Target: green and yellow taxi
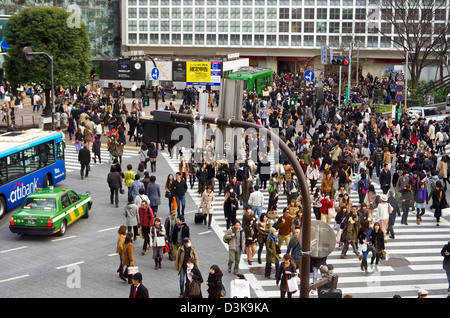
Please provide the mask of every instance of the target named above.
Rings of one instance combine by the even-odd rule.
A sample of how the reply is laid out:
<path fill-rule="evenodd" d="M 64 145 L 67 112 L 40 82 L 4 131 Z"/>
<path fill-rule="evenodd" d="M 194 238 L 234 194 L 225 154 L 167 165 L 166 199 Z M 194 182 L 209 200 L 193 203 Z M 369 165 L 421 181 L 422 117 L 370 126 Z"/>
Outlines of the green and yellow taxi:
<path fill-rule="evenodd" d="M 18 211 L 13 214 L 10 218 L 10 229 L 12 233 L 23 234 L 46 235 L 51 235 L 56 234 L 62 236 L 66 233 L 66 228 L 79 219 L 89 217 L 89 211 L 92 205 L 91 197 L 89 191 L 84 195 L 77 193 L 73 190 L 65 188 L 58 188 L 48 187 L 50 188 L 39 189 L 27 197 Z"/>

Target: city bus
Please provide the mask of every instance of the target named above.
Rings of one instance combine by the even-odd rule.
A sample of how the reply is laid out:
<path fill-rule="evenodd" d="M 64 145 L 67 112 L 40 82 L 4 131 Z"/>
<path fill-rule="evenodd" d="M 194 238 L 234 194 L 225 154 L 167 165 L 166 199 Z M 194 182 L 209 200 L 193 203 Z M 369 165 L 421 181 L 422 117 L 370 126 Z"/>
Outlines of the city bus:
<path fill-rule="evenodd" d="M 66 178 L 65 164 L 64 157 L 65 145 L 62 132 L 48 131 L 44 131 L 40 129 L 31 129 L 24 131 L 16 131 L 0 134 L 0 220 L 10 210 L 19 205 L 25 200 L 27 196 L 34 192 L 39 188 L 46 188 L 57 184 Z"/>
<path fill-rule="evenodd" d="M 228 74 L 228 79 L 239 79 L 245 81 L 244 88 L 248 93 L 250 90 L 254 90 L 259 96 L 264 91 L 265 91 L 268 85 L 272 85 L 273 79 L 273 70 L 267 68 L 253 67 L 241 67 L 236 71 Z"/>

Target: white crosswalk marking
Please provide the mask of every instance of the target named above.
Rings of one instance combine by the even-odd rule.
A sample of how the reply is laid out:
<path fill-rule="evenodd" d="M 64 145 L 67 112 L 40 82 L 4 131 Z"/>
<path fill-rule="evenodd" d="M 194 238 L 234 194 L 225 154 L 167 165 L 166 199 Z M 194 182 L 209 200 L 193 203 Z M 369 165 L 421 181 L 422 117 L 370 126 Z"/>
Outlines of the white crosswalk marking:
<path fill-rule="evenodd" d="M 66 142 L 65 155 L 65 163 L 67 172 L 78 171 L 80 170 L 80 164 L 78 160 L 78 154 L 73 143 L 73 142 Z M 110 156 L 109 151 L 103 145 L 101 148 L 101 164 L 107 164 L 109 160 Z M 125 148 L 123 154 L 122 159 L 132 158 L 132 157 L 137 155 L 138 150 L 134 149 L 129 149 Z M 99 160 L 95 164 L 93 160 L 91 160 L 91 166 L 100 165 Z M 94 156 L 91 150 L 91 158 Z"/>
<path fill-rule="evenodd" d="M 440 227 L 436 227 L 435 219 L 431 210 L 427 207 L 426 212 L 420 225 L 415 224 L 415 212 L 410 212 L 408 226 L 399 224 L 401 218 L 397 216 L 395 227 L 396 239 L 387 239 L 386 248 L 389 258 L 385 261 L 381 261 L 377 267 L 370 268 L 371 253 L 368 258 L 369 268 L 368 276 L 360 268 L 361 263 L 350 248 L 347 254 L 347 259 L 340 259 L 341 251 L 336 245 L 335 250 L 328 256 L 327 263 L 334 265 L 335 273 L 339 274 L 338 288 L 342 289 L 343 295 L 350 294 L 356 298 L 368 297 L 379 298 L 391 298 L 396 294 L 406 297 L 417 297 L 417 290 L 423 288 L 429 291 L 429 298 L 437 297 L 442 298 L 447 296 L 448 283 L 442 265 L 441 249 L 449 240 L 449 223 L 441 217 Z M 265 248 L 263 251 L 262 264 L 258 264 L 255 256 L 253 265 L 248 266 L 246 255 L 243 255 L 240 268 L 250 279 L 254 290 L 258 297 L 280 297 L 280 292 L 273 279 L 265 279 L 263 274 L 259 275 L 252 274 L 247 272 L 258 267 L 263 267 L 265 263 Z M 223 203 L 224 195 L 217 196 L 218 188 L 216 183 L 215 190 L 216 198 L 214 206 L 213 227 L 217 235 L 221 238 L 226 230 L 226 223 L 223 213 Z M 175 157 L 171 159 L 167 152 L 160 152 L 167 161 L 175 173 L 177 171 L 180 160 Z M 197 181 L 191 190 L 188 182 L 188 193 L 198 207 L 200 203 L 200 198 L 198 194 Z M 278 213 L 287 205 L 286 195 L 279 195 Z M 349 196 L 355 206 L 359 204 L 358 192 L 352 191 Z M 374 171 L 372 182 L 378 194 L 382 194 Z M 268 203 L 268 190 L 261 190 L 265 197 L 265 202 Z M 239 209 L 237 220 L 242 220 L 242 209 Z M 282 254 L 287 250 L 284 243 L 281 248 Z M 273 156 L 270 156 L 271 167 L 273 170 Z M 318 297 L 315 293 L 309 297 Z M 187 220 L 191 225 L 194 221 Z M 186 210 L 193 210 L 189 206 Z M 311 218 L 315 219 L 313 212 Z M 335 224 L 333 219 L 331 225 Z"/>

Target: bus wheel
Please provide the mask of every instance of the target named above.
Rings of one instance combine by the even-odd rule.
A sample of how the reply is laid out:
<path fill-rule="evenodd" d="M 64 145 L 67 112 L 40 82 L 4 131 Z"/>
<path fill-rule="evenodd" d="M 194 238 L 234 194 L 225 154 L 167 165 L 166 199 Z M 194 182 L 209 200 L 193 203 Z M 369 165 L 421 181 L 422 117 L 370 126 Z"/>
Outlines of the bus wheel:
<path fill-rule="evenodd" d="M 7 212 L 7 208 L 5 199 L 1 196 L 0 197 L 0 219 L 2 219 L 6 213 Z"/>
<path fill-rule="evenodd" d="M 52 185 L 51 178 L 49 178 L 48 174 L 46 174 L 43 181 L 43 185 L 42 188 L 47 188 Z"/>

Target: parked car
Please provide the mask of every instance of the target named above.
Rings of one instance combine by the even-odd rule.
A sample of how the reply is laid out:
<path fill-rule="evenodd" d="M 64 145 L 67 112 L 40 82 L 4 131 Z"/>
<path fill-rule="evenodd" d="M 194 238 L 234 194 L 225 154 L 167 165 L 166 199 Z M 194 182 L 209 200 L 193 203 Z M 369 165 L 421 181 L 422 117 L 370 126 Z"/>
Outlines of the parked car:
<path fill-rule="evenodd" d="M 412 117 L 416 117 L 416 119 L 423 118 L 425 118 L 426 122 L 430 120 L 436 121 L 441 124 L 448 115 L 440 111 L 439 108 L 431 106 L 429 107 L 424 106 L 426 107 L 412 107 L 408 108 L 407 112 L 408 116 Z"/>
<path fill-rule="evenodd" d="M 10 218 L 10 229 L 12 233 L 23 234 L 51 235 L 56 234 L 61 236 L 65 234 L 67 227 L 82 217 L 89 218 L 89 211 L 92 205 L 92 202 L 89 191 L 84 195 L 76 193 L 73 189 L 59 188 L 48 187 L 50 188 L 40 189 L 27 197 L 18 211 L 13 214 Z"/>

